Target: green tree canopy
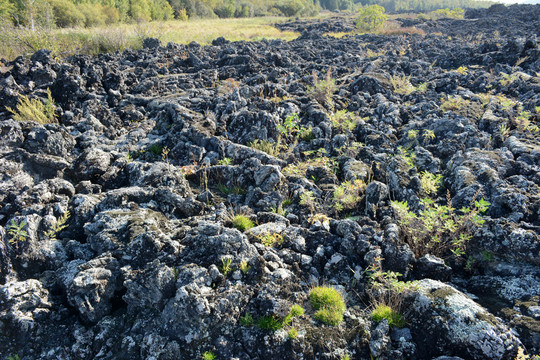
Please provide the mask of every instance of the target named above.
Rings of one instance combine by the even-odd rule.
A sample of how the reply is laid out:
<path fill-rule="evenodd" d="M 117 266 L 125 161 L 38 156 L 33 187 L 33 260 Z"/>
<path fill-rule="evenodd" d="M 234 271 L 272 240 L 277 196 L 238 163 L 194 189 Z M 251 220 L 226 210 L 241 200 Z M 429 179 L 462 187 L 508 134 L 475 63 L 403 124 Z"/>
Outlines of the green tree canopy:
<path fill-rule="evenodd" d="M 0 20 L 4 21 L 5 19 L 9 19 L 14 12 L 15 10 L 15 6 L 11 1 L 7 0 L 0 0 Z"/>
<path fill-rule="evenodd" d="M 150 6 L 148 0 L 130 0 L 129 14 L 132 19 L 136 21 L 148 21 L 151 19 Z"/>
<path fill-rule="evenodd" d="M 55 24 L 59 27 L 72 27 L 84 25 L 85 21 L 85 16 L 74 3 L 68 0 L 50 0 L 50 3 L 53 9 L 54 14 L 54 18 Z"/>
<path fill-rule="evenodd" d="M 360 8 L 358 12 L 359 16 L 356 20 L 356 26 L 359 31 L 366 32 L 372 31 L 377 29 L 383 26 L 386 21 L 388 17 L 385 13 L 385 8 L 381 6 L 377 5 L 371 5 Z"/>

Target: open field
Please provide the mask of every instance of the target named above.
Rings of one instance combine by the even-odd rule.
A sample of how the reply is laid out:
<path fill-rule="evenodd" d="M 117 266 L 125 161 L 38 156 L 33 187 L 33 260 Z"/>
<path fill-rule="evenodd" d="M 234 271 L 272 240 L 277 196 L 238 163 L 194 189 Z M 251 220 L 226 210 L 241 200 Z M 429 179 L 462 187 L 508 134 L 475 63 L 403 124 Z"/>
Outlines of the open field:
<path fill-rule="evenodd" d="M 219 36 L 231 41 L 256 41 L 264 39 L 275 39 L 292 40 L 299 36 L 299 31 L 289 31 L 273 25 L 293 21 L 295 18 L 279 17 L 254 17 L 256 18 L 208 19 L 191 19 L 187 21 L 176 20 L 144 22 L 129 24 L 119 24 L 99 27 L 81 28 L 46 29 L 38 28 L 33 32 L 27 28 L 0 27 L 0 58 L 11 60 L 21 55 L 27 56 L 40 49 L 45 48 L 52 50 L 54 56 L 61 58 L 77 54 L 95 55 L 101 53 L 120 51 L 127 49 L 141 50 L 143 39 L 148 37 L 159 38 L 165 45 L 169 42 L 181 44 L 187 44 L 193 41 L 206 46 Z M 422 31 L 407 30 L 401 31 L 399 23 L 394 22 L 396 18 L 417 18 L 419 14 L 392 14 L 383 28 L 377 30 L 377 34 L 388 35 L 397 34 L 405 32 L 423 34 Z M 357 15 L 353 12 L 343 12 L 339 17 L 349 19 L 349 26 L 346 31 L 332 32 L 321 31 L 335 37 L 340 37 L 357 33 L 353 23 Z M 320 22 L 336 14 L 329 12 L 321 12 L 317 17 L 303 18 L 299 22 Z"/>
<path fill-rule="evenodd" d="M 186 44 L 194 41 L 202 45 L 210 44 L 212 40 L 222 36 L 231 41 L 255 41 L 263 39 L 276 39 L 291 40 L 297 37 L 297 33 L 286 31 L 282 31 L 271 25 L 288 20 L 282 17 L 265 17 L 261 18 L 214 19 L 197 19 L 185 21 L 171 20 L 171 21 L 128 24 L 120 24 L 112 26 L 88 28 L 54 29 L 49 30 L 39 29 L 34 33 L 27 29 L 4 29 L 0 34 L 0 58 L 11 60 L 20 55 L 28 55 L 42 48 L 51 49 L 56 56 L 63 57 L 75 54 L 87 54 L 92 55 L 100 53 L 128 49 L 141 49 L 143 38 L 150 37 L 158 38 L 164 43 L 172 42 L 182 44 Z"/>

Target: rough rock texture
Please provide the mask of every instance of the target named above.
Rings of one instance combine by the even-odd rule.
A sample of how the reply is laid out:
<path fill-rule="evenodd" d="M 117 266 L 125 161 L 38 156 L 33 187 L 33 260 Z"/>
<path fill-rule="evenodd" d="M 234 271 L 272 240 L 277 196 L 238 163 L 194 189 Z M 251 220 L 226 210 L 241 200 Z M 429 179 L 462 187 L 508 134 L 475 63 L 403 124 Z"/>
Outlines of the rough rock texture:
<path fill-rule="evenodd" d="M 0 358 L 17 355 L 22 359 L 198 359 L 208 350 L 222 359 L 367 359 L 514 359 L 520 347 L 529 354 L 540 353 L 540 145 L 537 128 L 540 117 L 540 44 L 538 40 L 540 6 L 495 7 L 468 11 L 466 20 L 417 21 L 427 35 L 351 35 L 336 39 L 320 33 L 353 28 L 351 19 L 296 20 L 279 25 L 303 33 L 294 41 L 231 42 L 219 37 L 210 46 L 163 44 L 157 39 L 145 39 L 143 50 L 57 60 L 46 49 L 11 62 L 0 75 L 0 339 Z M 395 209 L 396 201 L 405 202 L 414 216 L 454 216 L 463 219 L 481 198 L 491 204 L 467 223 L 436 223 L 449 234 L 457 226 L 463 237 L 452 236 L 439 252 L 417 247 L 420 225 L 411 230 Z M 57 125 L 15 121 L 4 106 L 15 107 L 20 94 L 44 100 L 49 87 L 56 102 Z M 317 320 L 308 294 L 315 285 L 330 285 L 343 294 L 346 307 L 341 324 L 333 327 Z M 397 329 L 386 319 L 376 323 L 369 314 L 377 303 L 386 301 L 405 317 L 405 326 Z M 320 80 L 328 75 L 337 81 L 335 93 L 314 95 L 315 77 Z M 391 294 L 384 289 L 403 286 L 395 281 L 420 281 L 403 295 Z M 425 212 L 430 206 L 452 206 L 450 213 Z M 295 303 L 305 309 L 303 316 L 287 316 Z M 237 214 L 254 223 L 250 230 L 238 225 Z M 428 245 L 440 244 L 443 239 L 429 237 Z"/>
<path fill-rule="evenodd" d="M 451 355 L 457 355 L 464 358 L 487 359 L 512 359 L 516 348 L 522 344 L 509 328 L 500 323 L 502 322 L 464 294 L 450 286 L 440 282 L 426 279 L 419 282 L 420 290 L 414 297 L 408 307 L 411 329 L 418 346 L 418 350 L 422 357 L 432 356 L 441 352 Z M 429 336 L 425 334 L 427 328 Z M 417 328 L 422 330 L 417 333 Z"/>

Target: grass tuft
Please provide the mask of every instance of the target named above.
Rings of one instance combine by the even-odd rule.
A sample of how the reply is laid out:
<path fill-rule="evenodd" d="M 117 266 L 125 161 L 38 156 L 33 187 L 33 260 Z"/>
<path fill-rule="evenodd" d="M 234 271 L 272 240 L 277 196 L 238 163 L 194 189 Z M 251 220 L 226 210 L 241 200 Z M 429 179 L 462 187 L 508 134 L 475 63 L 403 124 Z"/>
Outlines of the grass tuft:
<path fill-rule="evenodd" d="M 247 217 L 244 215 L 235 215 L 232 222 L 233 227 L 243 232 L 244 231 L 248 230 L 254 227 L 254 223 Z"/>
<path fill-rule="evenodd" d="M 257 320 L 257 324 L 260 329 L 265 330 L 276 331 L 282 328 L 283 327 L 283 323 L 277 317 L 273 316 L 263 316 Z"/>
<path fill-rule="evenodd" d="M 305 311 L 300 305 L 296 304 L 291 307 L 290 313 L 292 317 L 299 317 L 303 315 L 304 315 Z"/>
<path fill-rule="evenodd" d="M 405 326 L 405 321 L 402 315 L 395 311 L 387 305 L 382 304 L 378 304 L 375 308 L 371 313 L 372 320 L 378 323 L 384 319 L 387 319 L 390 327 L 401 327 Z"/>
<path fill-rule="evenodd" d="M 326 324 L 334 326 L 340 324 L 343 320 L 343 315 L 346 309 L 345 303 L 343 297 L 340 292 L 333 288 L 325 286 L 318 286 L 311 290 L 310 295 L 309 295 L 312 307 L 317 310 L 314 316 L 314 318 Z"/>
<path fill-rule="evenodd" d="M 251 314 L 250 313 L 246 313 L 245 315 L 240 318 L 240 323 L 244 326 L 249 327 L 253 325 L 254 324 L 254 320 Z"/>
<path fill-rule="evenodd" d="M 288 332 L 287 334 L 288 338 L 292 340 L 297 338 L 298 336 L 298 330 L 295 328 L 291 328 Z"/>

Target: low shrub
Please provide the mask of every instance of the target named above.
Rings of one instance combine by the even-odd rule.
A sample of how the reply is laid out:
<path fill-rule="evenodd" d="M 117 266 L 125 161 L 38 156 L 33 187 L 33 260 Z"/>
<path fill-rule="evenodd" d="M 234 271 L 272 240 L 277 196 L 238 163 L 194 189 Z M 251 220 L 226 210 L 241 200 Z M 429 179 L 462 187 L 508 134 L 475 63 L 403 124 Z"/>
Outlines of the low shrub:
<path fill-rule="evenodd" d="M 455 8 L 451 10 L 449 8 L 445 8 L 443 9 L 439 9 L 432 12 L 433 17 L 437 19 L 442 18 L 463 19 L 464 17 L 464 10 L 461 8 Z"/>
<path fill-rule="evenodd" d="M 380 31 L 376 32 L 381 35 L 385 35 L 389 36 L 394 35 L 406 35 L 404 34 L 416 35 L 425 36 L 426 32 L 422 29 L 421 29 L 414 27 L 394 27 L 386 29 L 381 29 Z"/>
<path fill-rule="evenodd" d="M 338 110 L 338 111 L 330 115 L 330 120 L 333 127 L 342 131 L 346 131 L 346 130 L 350 131 L 354 130 L 358 122 L 358 117 L 353 113 L 349 112 L 346 110 Z"/>
<path fill-rule="evenodd" d="M 8 242 L 17 246 L 21 242 L 27 241 L 28 236 L 28 232 L 23 229 L 27 226 L 27 222 L 23 220 L 19 222 L 12 220 L 9 225 L 6 226 L 7 232 L 10 238 Z"/>
<path fill-rule="evenodd" d="M 301 125 L 300 124 L 301 121 L 297 113 L 292 113 L 286 117 L 282 124 L 277 125 L 277 129 L 283 136 L 294 139 L 295 142 L 300 138 L 306 141 L 313 139 L 312 129 Z"/>
<path fill-rule="evenodd" d="M 47 124 L 56 122 L 55 104 L 49 89 L 47 89 L 47 100 L 44 102 L 39 99 L 31 99 L 25 95 L 21 96 L 15 110 L 9 107 L 5 108 L 14 115 L 12 119 L 19 121 L 36 121 L 42 124 Z"/>
<path fill-rule="evenodd" d="M 54 18 L 56 26 L 63 28 L 68 27 L 74 27 L 84 25 L 85 21 L 85 16 L 78 6 L 72 2 L 68 0 L 49 0 L 54 14 Z"/>
<path fill-rule="evenodd" d="M 307 207 L 310 211 L 311 212 L 313 212 L 317 206 L 317 201 L 313 192 L 314 191 L 306 191 L 300 195 L 300 199 L 299 204 Z"/>
<path fill-rule="evenodd" d="M 232 158 L 226 157 L 225 158 L 218 160 L 217 164 L 223 166 L 228 166 L 232 164 Z"/>
<path fill-rule="evenodd" d="M 283 173 L 289 175 L 297 175 L 306 176 L 306 171 L 310 166 L 315 167 L 324 167 L 335 174 L 336 174 L 339 168 L 339 164 L 337 160 L 333 158 L 326 156 L 326 151 L 324 148 L 314 151 L 306 151 L 302 153 L 306 156 L 316 155 L 316 157 L 299 162 L 293 163 L 289 165 L 283 169 Z"/>
<path fill-rule="evenodd" d="M 467 100 L 458 95 L 454 96 L 450 96 L 446 99 L 441 99 L 441 104 L 440 108 L 444 111 L 451 111 L 459 115 L 475 119 L 480 119 L 485 112 L 485 105 L 476 101 Z"/>
<path fill-rule="evenodd" d="M 271 156 L 278 156 L 282 147 L 280 141 L 281 138 L 278 135 L 278 140 L 277 142 L 273 142 L 268 140 L 263 140 L 257 139 L 247 144 L 251 147 L 253 148 L 264 152 Z"/>
<path fill-rule="evenodd" d="M 68 227 L 67 223 L 71 215 L 69 211 L 67 211 L 61 215 L 53 226 L 47 231 L 43 234 L 49 239 L 52 240 L 56 240 L 57 237 L 59 233 Z"/>
<path fill-rule="evenodd" d="M 277 233 L 266 233 L 268 234 L 264 234 L 259 237 L 262 244 L 266 246 L 267 247 L 271 247 L 275 245 L 280 245 L 283 243 L 284 239 L 282 235 Z"/>
<path fill-rule="evenodd" d="M 406 75 L 401 76 L 395 75 L 390 78 L 391 83 L 394 91 L 394 93 L 405 95 L 408 95 L 414 92 L 417 89 L 411 84 L 410 80 L 410 76 L 404 76 Z"/>
<path fill-rule="evenodd" d="M 371 314 L 372 319 L 377 322 L 381 321 L 384 318 L 388 319 L 389 325 L 401 327 L 405 325 L 405 320 L 401 314 L 403 299 L 410 293 L 419 289 L 417 281 L 407 282 L 399 280 L 402 274 L 392 271 L 383 271 L 381 262 L 382 258 L 378 257 L 365 271 L 368 281 L 367 294 L 374 305 L 374 309 Z"/>
<path fill-rule="evenodd" d="M 186 9 L 180 9 L 178 12 L 177 16 L 177 20 L 183 21 L 187 21 L 189 18 L 188 14 L 187 13 Z"/>
<path fill-rule="evenodd" d="M 482 225 L 485 221 L 480 217 L 488 208 L 490 204 L 483 199 L 478 200 L 472 199 L 470 207 L 463 208 L 458 211 L 452 207 L 451 199 L 447 195 L 447 205 L 436 204 L 433 200 L 426 198 L 421 201 L 423 208 L 417 215 L 409 209 L 407 202 L 392 201 L 392 206 L 396 214 L 401 230 L 401 236 L 418 258 L 428 254 L 443 257 L 447 257 L 452 254 L 456 256 L 463 256 L 467 242 L 471 239 L 475 229 Z"/>
<path fill-rule="evenodd" d="M 424 191 L 427 195 L 436 194 L 441 186 L 443 178 L 441 174 L 433 174 L 427 171 L 425 171 L 420 173 L 420 178 L 421 186 Z"/>

